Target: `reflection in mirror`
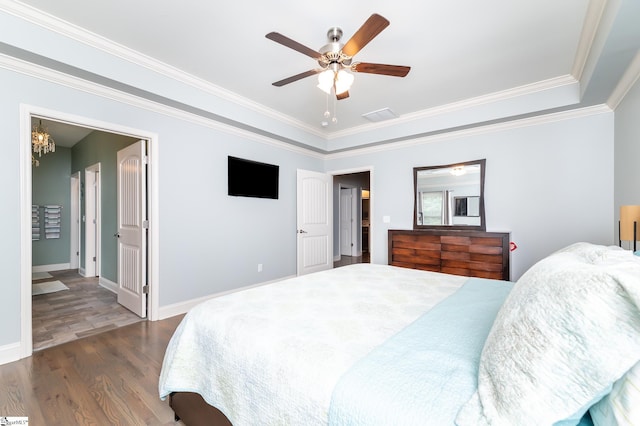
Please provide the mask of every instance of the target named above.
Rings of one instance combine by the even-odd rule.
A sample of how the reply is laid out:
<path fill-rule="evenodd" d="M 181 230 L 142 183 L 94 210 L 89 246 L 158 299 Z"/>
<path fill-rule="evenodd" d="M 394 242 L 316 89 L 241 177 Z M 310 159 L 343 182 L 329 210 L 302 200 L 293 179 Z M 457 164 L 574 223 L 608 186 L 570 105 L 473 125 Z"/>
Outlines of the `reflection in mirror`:
<path fill-rule="evenodd" d="M 479 196 L 470 196 L 458 197 L 454 196 L 454 216 L 459 217 L 479 217 Z"/>
<path fill-rule="evenodd" d="M 484 185 L 484 168 L 486 160 L 480 160 L 441 166 L 419 167 L 414 168 L 414 187 L 415 191 L 414 210 L 414 229 L 447 227 L 451 229 L 469 229 L 485 230 L 484 205 L 483 193 Z"/>

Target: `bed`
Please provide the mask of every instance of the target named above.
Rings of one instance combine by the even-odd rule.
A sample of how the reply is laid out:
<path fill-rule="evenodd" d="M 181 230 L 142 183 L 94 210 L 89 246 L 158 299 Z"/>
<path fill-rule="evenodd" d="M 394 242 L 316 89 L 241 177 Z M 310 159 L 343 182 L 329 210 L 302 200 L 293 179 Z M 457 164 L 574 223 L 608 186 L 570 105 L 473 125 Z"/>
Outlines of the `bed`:
<path fill-rule="evenodd" d="M 634 407 L 640 405 L 640 396 L 633 393 L 640 375 L 640 258 L 618 248 L 579 243 L 559 251 L 537 263 L 515 283 L 408 269 L 388 265 L 358 264 L 299 277 L 214 298 L 192 309 L 183 319 L 167 347 L 159 382 L 160 398 L 168 399 L 177 416 L 188 426 L 203 424 L 264 425 L 465 425 L 613 424 L 610 419 L 640 419 Z"/>

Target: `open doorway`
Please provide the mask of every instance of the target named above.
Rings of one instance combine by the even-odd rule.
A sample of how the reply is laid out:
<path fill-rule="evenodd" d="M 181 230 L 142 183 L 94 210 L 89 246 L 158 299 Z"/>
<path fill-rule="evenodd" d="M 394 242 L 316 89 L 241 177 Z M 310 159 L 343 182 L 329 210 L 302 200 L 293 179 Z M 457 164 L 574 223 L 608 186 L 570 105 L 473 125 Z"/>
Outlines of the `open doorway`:
<path fill-rule="evenodd" d="M 371 259 L 370 245 L 371 183 L 371 170 L 367 169 L 361 171 L 339 172 L 333 173 L 334 183 L 334 242 L 334 268 L 355 263 L 369 263 Z"/>
<path fill-rule="evenodd" d="M 64 261 L 55 263 L 35 261 L 39 254 L 35 253 L 32 244 L 32 222 L 23 223 L 21 229 L 23 245 L 21 252 L 21 306 L 22 312 L 21 357 L 30 356 L 34 348 L 36 322 L 32 316 L 40 308 L 35 306 L 32 283 L 34 278 L 33 271 L 54 268 L 48 272 L 59 281 L 67 281 L 67 290 L 61 291 L 59 295 L 44 294 L 36 297 L 68 297 L 70 290 L 77 289 L 84 285 L 88 288 L 101 290 L 116 296 L 110 287 L 117 287 L 117 278 L 112 279 L 105 277 L 100 247 L 104 248 L 102 244 L 96 243 L 97 250 L 95 271 L 90 278 L 78 273 L 86 269 L 86 229 L 82 226 L 75 227 L 74 223 L 86 224 L 86 211 L 81 212 L 76 209 L 77 204 L 83 205 L 82 197 L 86 196 L 87 176 L 92 176 L 97 182 L 101 174 L 107 174 L 103 163 L 88 164 L 82 173 L 69 171 L 66 185 L 69 201 L 63 204 L 69 205 L 64 224 L 68 246 L 64 251 L 68 256 Z M 154 148 L 158 136 L 149 132 L 132 129 L 117 125 L 27 106 L 23 106 L 21 112 L 21 181 L 22 195 L 21 210 L 32 209 L 35 202 L 34 197 L 35 172 L 31 169 L 31 128 L 33 119 L 49 123 L 55 123 L 74 128 L 83 128 L 88 131 L 114 135 L 120 138 L 130 138 L 132 142 L 142 139 L 149 141 L 147 168 L 149 172 L 147 185 L 150 190 L 148 200 L 149 218 L 147 223 L 158 223 L 154 219 L 157 215 L 157 200 L 154 182 L 157 177 L 157 168 L 153 167 L 157 152 Z M 156 290 L 158 262 L 156 244 L 158 229 L 151 226 L 148 229 L 149 254 L 147 262 L 149 272 L 148 277 L 149 285 L 155 277 L 154 285 L 148 286 L 149 296 L 148 317 L 153 320 L 158 319 Z M 128 320 L 114 314 L 109 324 L 92 319 L 94 331 L 82 330 L 76 324 L 77 338 L 126 324 Z M 96 306 L 104 303 L 104 292 L 86 304 Z M 112 217 L 103 221 L 116 223 L 115 213 Z M 49 153 L 40 158 L 41 163 L 54 157 L 46 158 Z M 115 310 L 106 308 L 112 315 Z M 64 147 L 60 146 L 59 151 L 64 151 Z M 98 194 L 96 205 L 101 198 Z M 40 278 L 37 283 L 45 282 Z M 75 303 L 76 307 L 83 303 Z"/>

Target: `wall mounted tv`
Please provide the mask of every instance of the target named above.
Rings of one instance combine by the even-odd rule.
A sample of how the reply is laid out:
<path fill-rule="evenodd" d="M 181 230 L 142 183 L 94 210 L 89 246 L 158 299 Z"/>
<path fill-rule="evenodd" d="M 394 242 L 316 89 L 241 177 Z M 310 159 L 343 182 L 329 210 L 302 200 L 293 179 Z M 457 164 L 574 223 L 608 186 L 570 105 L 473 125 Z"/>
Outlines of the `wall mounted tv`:
<path fill-rule="evenodd" d="M 230 156 L 228 156 L 228 195 L 233 196 L 237 196 L 263 198 L 278 199 L 279 179 L 279 166 Z"/>

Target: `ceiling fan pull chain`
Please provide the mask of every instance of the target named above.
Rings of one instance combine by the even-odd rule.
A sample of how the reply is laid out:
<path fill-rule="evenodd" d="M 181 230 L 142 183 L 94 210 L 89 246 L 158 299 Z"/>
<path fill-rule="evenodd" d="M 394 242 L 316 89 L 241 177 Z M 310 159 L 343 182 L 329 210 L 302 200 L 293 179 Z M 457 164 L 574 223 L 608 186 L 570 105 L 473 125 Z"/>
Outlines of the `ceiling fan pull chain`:
<path fill-rule="evenodd" d="M 324 116 L 327 120 L 329 118 L 331 114 L 329 110 L 329 94 L 326 94 L 325 103 L 325 109 Z"/>
<path fill-rule="evenodd" d="M 326 127 L 329 125 L 329 121 L 328 121 L 331 115 L 329 108 L 329 95 L 327 92 L 325 99 L 325 110 L 323 114 L 324 119 L 320 122 L 322 127 Z"/>
<path fill-rule="evenodd" d="M 333 98 L 333 112 L 332 123 L 335 124 L 336 124 L 338 120 L 337 117 L 337 98 L 335 95 Z M 335 92 L 335 89 L 334 90 Z"/>

